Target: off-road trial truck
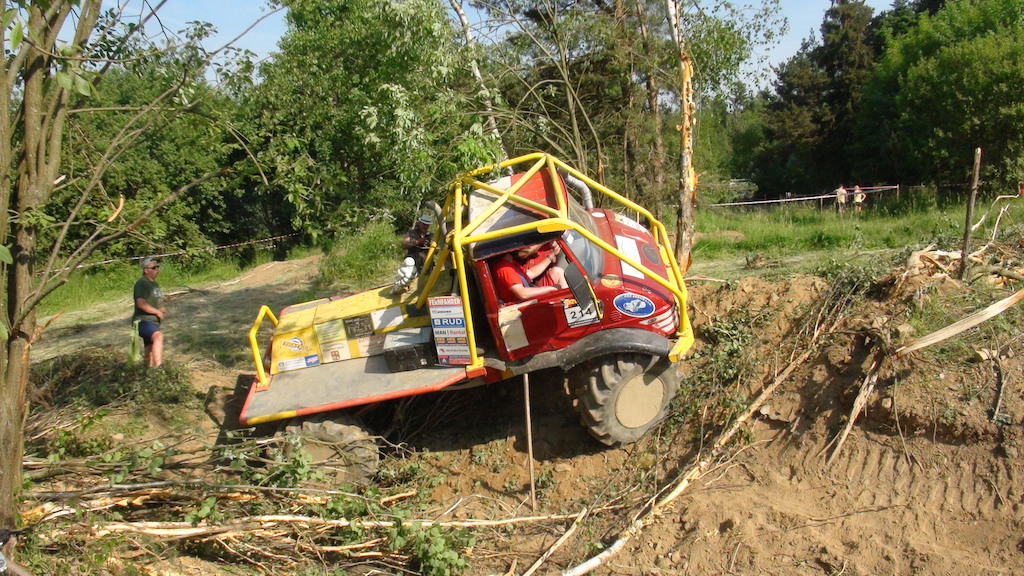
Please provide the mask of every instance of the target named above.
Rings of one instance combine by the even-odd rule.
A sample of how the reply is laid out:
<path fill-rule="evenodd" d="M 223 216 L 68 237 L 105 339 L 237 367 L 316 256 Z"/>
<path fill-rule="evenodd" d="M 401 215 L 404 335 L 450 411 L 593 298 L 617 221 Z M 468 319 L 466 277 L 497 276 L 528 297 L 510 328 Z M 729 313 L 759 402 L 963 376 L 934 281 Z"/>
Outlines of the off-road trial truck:
<path fill-rule="evenodd" d="M 534 153 L 468 172 L 450 183 L 422 272 L 403 291 L 400 284 L 288 306 L 277 316 L 263 305 L 249 333 L 257 374 L 239 417 L 244 426 L 288 420 L 290 429 L 325 440 L 346 438 L 350 422 L 345 409 L 470 384 L 486 384 L 556 366 L 567 372 L 582 422 L 599 441 L 611 445 L 635 442 L 664 416 L 681 383 L 677 363 L 694 342 L 687 314 L 687 293 L 664 226 L 648 211 L 548 154 Z M 541 242 L 557 242 L 561 249 L 559 263 L 570 286 L 522 303 L 503 303 L 496 293 L 492 265 L 505 254 Z M 260 353 L 261 324 L 267 318 L 274 325 L 268 353 Z"/>

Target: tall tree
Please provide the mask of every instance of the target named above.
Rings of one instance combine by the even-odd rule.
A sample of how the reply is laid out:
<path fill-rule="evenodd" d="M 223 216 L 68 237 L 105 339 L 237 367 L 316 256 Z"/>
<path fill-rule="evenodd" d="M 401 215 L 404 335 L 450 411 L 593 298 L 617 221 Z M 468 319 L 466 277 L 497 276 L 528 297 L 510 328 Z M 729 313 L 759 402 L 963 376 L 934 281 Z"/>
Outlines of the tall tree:
<path fill-rule="evenodd" d="M 0 245 L 0 264 L 5 302 L 0 319 L 0 444 L 5 448 L 0 456 L 0 527 L 14 527 L 17 520 L 17 494 L 21 487 L 22 431 L 27 412 L 26 391 L 32 344 L 39 334 L 35 308 L 101 245 L 123 237 L 186 190 L 215 174 L 204 174 L 154 199 L 142 210 L 107 195 L 101 183 L 109 168 L 168 112 L 188 113 L 190 107 L 178 98 L 208 61 L 207 55 L 178 61 L 176 80 L 149 101 L 113 122 L 120 127 L 107 133 L 110 137 L 92 142 L 92 150 L 81 154 L 75 172 L 63 173 L 65 149 L 74 136 L 67 132 L 69 115 L 97 109 L 88 103 L 103 78 L 128 56 L 152 14 L 129 23 L 118 8 L 102 12 L 101 0 L 3 0 L 0 4 L 4 16 L 0 39 L 7 50 L 0 89 L 0 164 L 6 168 L 0 174 Z M 52 203 L 56 187 L 72 184 L 79 196 L 58 210 Z M 197 47 L 209 28 L 199 25 L 187 33 L 183 42 Z M 97 199 L 108 208 L 101 218 L 93 208 Z"/>
<path fill-rule="evenodd" d="M 764 127 L 764 139 L 753 159 L 754 179 L 763 194 L 778 197 L 786 192 L 807 190 L 812 180 L 810 176 L 816 172 L 817 151 L 823 139 L 821 126 L 831 123 L 831 116 L 823 97 L 827 89 L 827 79 L 823 71 L 814 62 L 812 51 L 814 45 L 808 39 L 798 53 L 780 66 L 774 85 L 774 92 L 769 96 L 762 110 L 762 119 Z"/>
<path fill-rule="evenodd" d="M 246 104 L 257 114 L 252 124 L 260 129 L 259 158 L 270 177 L 264 192 L 279 198 L 294 211 L 295 224 L 313 238 L 371 219 L 410 216 L 419 201 L 442 188 L 453 175 L 472 163 L 493 161 L 503 154 L 491 135 L 485 136 L 482 116 L 471 115 L 467 95 L 479 91 L 470 74 L 457 74 L 460 51 L 454 42 L 455 32 L 439 0 L 281 0 L 287 11 L 287 29 L 275 56 L 259 69 L 263 78 Z"/>
<path fill-rule="evenodd" d="M 772 94 L 765 109 L 766 141 L 756 160 L 758 172 L 755 178 L 763 194 L 776 197 L 786 192 L 803 192 L 827 189 L 849 178 L 848 149 L 852 141 L 852 128 L 863 85 L 873 67 L 874 53 L 870 42 L 872 9 L 861 0 L 835 0 L 826 13 L 820 29 L 820 39 L 806 39 L 799 53 L 780 67 Z"/>
<path fill-rule="evenodd" d="M 889 47 L 869 85 L 865 87 L 865 97 L 873 106 L 864 112 L 858 125 L 857 139 L 863 143 L 864 170 L 875 168 L 895 181 L 954 183 L 967 183 L 974 148 L 981 146 L 984 152 L 983 177 L 996 185 L 1011 185 L 1024 177 L 1024 102 L 1019 93 L 1024 80 L 1024 41 L 1024 14 L 1017 0 L 954 0 L 947 3 L 933 15 L 922 14 L 913 30 L 886 42 Z"/>
<path fill-rule="evenodd" d="M 836 0 L 827 12 L 821 27 L 822 45 L 814 52 L 814 58 L 827 79 L 822 105 L 827 113 L 820 128 L 822 132 L 822 140 L 818 160 L 816 178 L 810 184 L 815 188 L 823 188 L 834 185 L 838 176 L 843 182 L 849 178 L 850 172 L 847 156 L 852 137 L 853 120 L 860 101 L 862 87 L 874 65 L 874 52 L 869 43 L 870 34 L 869 27 L 872 17 L 873 10 L 861 1 Z"/>

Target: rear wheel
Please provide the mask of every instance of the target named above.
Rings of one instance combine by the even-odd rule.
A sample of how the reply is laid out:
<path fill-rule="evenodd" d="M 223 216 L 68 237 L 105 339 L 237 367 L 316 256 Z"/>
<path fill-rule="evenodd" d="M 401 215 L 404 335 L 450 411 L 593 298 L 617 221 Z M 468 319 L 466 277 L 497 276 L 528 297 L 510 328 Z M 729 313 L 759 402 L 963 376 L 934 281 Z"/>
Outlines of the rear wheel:
<path fill-rule="evenodd" d="M 592 435 L 606 445 L 628 444 L 637 441 L 666 415 L 669 405 L 679 388 L 680 380 L 676 365 L 667 359 L 640 354 L 613 354 L 592 360 L 588 364 L 575 369 L 571 377 L 581 419 Z"/>
<path fill-rule="evenodd" d="M 375 474 L 379 461 L 379 448 L 376 441 L 359 419 L 352 415 L 343 413 L 330 413 L 292 420 L 280 433 L 289 441 L 285 443 L 285 457 L 289 457 L 294 445 L 298 444 L 303 452 L 311 458 L 310 465 L 317 468 L 330 484 L 364 484 Z"/>

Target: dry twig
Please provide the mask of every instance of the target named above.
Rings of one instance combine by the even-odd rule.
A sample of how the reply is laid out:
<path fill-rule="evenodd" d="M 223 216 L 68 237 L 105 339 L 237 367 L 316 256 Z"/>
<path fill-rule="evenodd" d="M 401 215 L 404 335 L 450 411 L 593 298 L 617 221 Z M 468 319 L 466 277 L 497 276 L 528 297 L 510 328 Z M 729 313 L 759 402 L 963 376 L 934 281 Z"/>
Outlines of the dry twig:
<path fill-rule="evenodd" d="M 866 405 L 869 398 L 877 382 L 878 374 L 885 356 L 874 361 L 866 374 L 852 408 L 848 416 L 846 425 L 841 433 L 825 446 L 822 451 L 828 450 L 830 446 L 835 445 L 830 456 L 826 462 L 826 466 L 830 466 L 839 453 L 858 417 Z"/>

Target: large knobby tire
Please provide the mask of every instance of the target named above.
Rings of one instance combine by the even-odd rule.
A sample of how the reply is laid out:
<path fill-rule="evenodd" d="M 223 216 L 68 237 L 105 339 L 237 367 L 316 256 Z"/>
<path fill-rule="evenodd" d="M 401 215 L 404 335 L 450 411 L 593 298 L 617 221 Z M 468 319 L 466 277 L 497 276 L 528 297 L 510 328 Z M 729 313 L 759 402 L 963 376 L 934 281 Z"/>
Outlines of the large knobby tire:
<path fill-rule="evenodd" d="M 665 358 L 653 357 L 648 355 L 623 353 L 599 357 L 575 369 L 571 375 L 577 408 L 582 422 L 596 439 L 609 446 L 634 443 L 665 417 L 671 401 L 680 387 L 680 378 L 676 365 Z"/>
<path fill-rule="evenodd" d="M 319 469 L 331 484 L 364 484 L 370 480 L 375 473 L 379 464 L 380 456 L 379 447 L 374 436 L 370 433 L 358 418 L 349 414 L 337 412 L 293 419 L 282 429 L 281 434 L 291 440 L 299 440 L 304 453 L 312 458 L 311 464 Z"/>

